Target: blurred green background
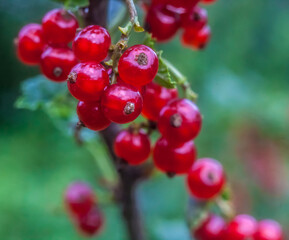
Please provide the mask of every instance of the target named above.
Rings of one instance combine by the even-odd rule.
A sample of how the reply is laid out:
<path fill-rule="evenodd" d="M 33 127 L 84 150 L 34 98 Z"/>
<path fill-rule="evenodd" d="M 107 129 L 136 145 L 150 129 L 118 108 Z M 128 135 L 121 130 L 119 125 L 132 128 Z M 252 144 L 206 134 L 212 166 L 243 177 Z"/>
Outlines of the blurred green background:
<path fill-rule="evenodd" d="M 289 209 L 288 162 L 289 158 L 289 30 L 289 2 L 285 0 L 255 0 L 230 1 L 220 0 L 216 4 L 208 7 L 210 23 L 213 34 L 211 43 L 205 51 L 195 52 L 182 47 L 178 37 L 168 44 L 157 46 L 164 51 L 164 55 L 180 69 L 190 80 L 195 91 L 199 93 L 198 103 L 204 116 L 204 124 L 202 132 L 196 142 L 198 147 L 199 157 L 212 157 L 221 161 L 224 165 L 235 193 L 234 199 L 238 213 L 251 213 L 258 218 L 272 218 L 281 222 L 286 230 L 289 223 L 288 213 Z M 99 173 L 91 155 L 85 149 L 77 147 L 74 141 L 57 130 L 50 119 L 41 111 L 32 112 L 13 108 L 14 102 L 20 94 L 20 85 L 22 81 L 39 73 L 37 68 L 24 66 L 16 59 L 13 46 L 13 39 L 23 25 L 32 22 L 40 22 L 43 15 L 57 5 L 47 0 L 0 0 L 0 49 L 0 222 L 0 239 L 11 240 L 44 240 L 83 239 L 75 231 L 64 210 L 62 202 L 63 191 L 70 182 L 76 180 L 86 180 L 98 190 L 97 181 Z M 146 230 L 151 240 L 189 240 L 189 234 L 184 221 L 184 214 L 188 197 L 183 184 L 183 178 L 178 177 L 171 180 L 161 174 L 140 186 L 138 197 L 146 224 Z M 97 239 L 127 240 L 118 209 L 107 203 L 102 206 L 106 219 L 106 228 Z M 94 147 L 98 157 L 106 159 L 105 150 L 100 143 Z"/>

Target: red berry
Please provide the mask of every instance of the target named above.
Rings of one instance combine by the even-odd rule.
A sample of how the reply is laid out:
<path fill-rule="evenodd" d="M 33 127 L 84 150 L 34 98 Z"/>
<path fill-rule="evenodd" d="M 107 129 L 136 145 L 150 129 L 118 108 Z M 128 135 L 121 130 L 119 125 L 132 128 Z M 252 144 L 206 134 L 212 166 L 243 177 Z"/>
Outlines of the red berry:
<path fill-rule="evenodd" d="M 143 86 L 147 84 L 153 80 L 157 73 L 158 69 L 158 58 L 155 52 L 150 48 L 144 45 L 134 45 L 126 50 L 121 57 L 119 61 L 118 67 L 120 78 L 125 82 L 134 86 Z"/>
<path fill-rule="evenodd" d="M 201 0 L 202 3 L 207 4 L 212 4 L 216 2 L 218 0 Z"/>
<path fill-rule="evenodd" d="M 167 6 L 168 9 L 175 12 L 179 14 L 183 14 L 185 13 L 195 6 L 200 0 L 166 0 Z"/>
<path fill-rule="evenodd" d="M 146 93 L 146 89 L 147 85 L 143 86 L 135 86 L 142 96 L 143 98 Z M 117 83 L 122 83 L 126 84 L 118 75 L 117 78 Z"/>
<path fill-rule="evenodd" d="M 195 138 L 199 133 L 201 129 L 202 122 L 202 118 L 198 108 L 193 102 L 187 99 L 176 99 L 171 101 L 161 110 L 158 122 L 158 128 L 161 134 L 172 144 L 180 144 L 186 142 Z"/>
<path fill-rule="evenodd" d="M 177 147 L 170 145 L 165 138 L 160 138 L 156 143 L 153 153 L 153 159 L 155 164 L 160 170 L 169 174 L 184 174 L 188 172 L 194 162 L 196 158 L 196 151 L 194 143 L 191 141 L 182 144 L 181 146 Z"/>
<path fill-rule="evenodd" d="M 207 10 L 198 6 L 196 6 L 186 13 L 181 15 L 181 24 L 183 28 L 188 28 L 192 30 L 190 31 L 197 30 L 195 31 L 202 29 L 208 22 L 208 17 Z"/>
<path fill-rule="evenodd" d="M 263 220 L 258 223 L 257 231 L 254 236 L 253 239 L 256 240 L 283 240 L 284 238 L 281 225 L 277 222 L 273 220 L 267 219 L 265 220 Z"/>
<path fill-rule="evenodd" d="M 77 64 L 77 60 L 72 50 L 66 47 L 60 48 L 48 47 L 43 53 L 41 56 L 41 70 L 44 75 L 51 80 L 58 82 L 66 80 L 72 68 Z"/>
<path fill-rule="evenodd" d="M 178 18 L 177 14 L 168 10 L 165 5 L 151 5 L 150 9 L 148 11 L 146 19 L 146 26 L 149 32 L 153 34 L 151 35 L 158 40 L 156 41 L 167 41 L 171 39 L 176 33 L 179 28 L 180 24 L 179 18 Z"/>
<path fill-rule="evenodd" d="M 152 82 L 147 85 L 146 86 L 146 92 L 143 99 L 143 107 L 142 114 L 147 118 L 153 121 L 157 121 L 161 110 L 169 101 L 178 97 L 178 94 L 177 89 L 168 89 L 157 84 L 153 82 Z"/>
<path fill-rule="evenodd" d="M 117 136 L 114 143 L 114 150 L 117 156 L 123 159 L 127 162 L 132 165 L 137 165 L 143 163 L 149 157 L 151 149 L 150 144 L 150 140 L 147 134 L 146 135 L 143 131 L 135 132 L 128 130 L 122 130 Z"/>
<path fill-rule="evenodd" d="M 78 229 L 79 227 L 80 232 L 87 236 L 92 236 L 99 233 L 101 230 L 104 223 L 103 217 L 99 209 L 95 207 L 93 209 L 79 219 L 77 219 Z"/>
<path fill-rule="evenodd" d="M 211 214 L 193 233 L 196 240 L 224 240 L 224 235 L 225 231 L 226 223 L 222 217 L 215 215 Z"/>
<path fill-rule="evenodd" d="M 141 95 L 136 88 L 127 84 L 121 83 L 117 83 L 107 87 L 104 92 L 102 96 L 101 102 L 101 106 L 102 110 L 107 118 L 113 122 L 117 123 L 122 124 L 130 122 L 134 120 L 138 117 L 142 110 L 143 102 Z"/>
<path fill-rule="evenodd" d="M 202 49 L 204 49 L 207 45 L 210 39 L 211 35 L 211 31 L 209 26 L 207 25 L 205 26 L 199 30 L 196 31 L 195 29 L 186 28 L 182 36 L 182 41 L 183 45 L 197 50 Z"/>
<path fill-rule="evenodd" d="M 77 113 L 80 121 L 88 128 L 95 131 L 99 131 L 104 129 L 108 127 L 109 126 L 111 122 L 106 118 L 100 108 L 100 103 L 98 102 L 86 102 L 80 101 L 77 106 Z"/>
<path fill-rule="evenodd" d="M 199 160 L 193 165 L 188 174 L 187 181 L 189 189 L 192 195 L 200 199 L 208 200 L 213 198 L 217 196 L 221 191 L 225 183 L 225 174 L 222 165 L 217 161 L 213 159 L 208 158 L 204 158 Z"/>
<path fill-rule="evenodd" d="M 73 182 L 67 189 L 65 193 L 65 203 L 69 210 L 72 214 L 78 217 L 86 215 L 93 207 L 95 204 L 95 199 L 94 194 L 90 186 L 87 184 L 83 182 Z"/>
<path fill-rule="evenodd" d="M 109 77 L 106 70 L 101 64 L 90 62 L 86 63 L 80 63 L 73 67 L 68 77 L 67 85 L 70 92 L 76 99 L 83 101 L 99 101 L 105 87 L 109 85 Z"/>
<path fill-rule="evenodd" d="M 44 36 L 46 41 L 51 44 L 61 44 L 59 45 L 67 44 L 73 40 L 75 36 L 77 28 L 78 28 L 78 22 L 75 16 L 71 13 L 64 9 L 55 9 L 50 11 L 46 14 L 42 20 L 42 24 Z"/>
<path fill-rule="evenodd" d="M 257 224 L 256 220 L 252 217 L 248 215 L 238 215 L 231 221 L 227 227 L 226 231 L 225 240 L 244 240 L 251 239 L 255 233 L 257 229 Z"/>
<path fill-rule="evenodd" d="M 76 37 L 73 42 L 73 50 L 75 54 L 80 61 L 93 61 L 99 63 L 105 59 L 107 55 L 109 48 L 111 44 L 111 38 L 107 30 L 104 28 L 100 26 L 94 25 L 90 25 L 92 26 L 88 26 L 78 33 Z"/>
<path fill-rule="evenodd" d="M 16 40 L 17 48 L 17 54 L 20 60 L 24 63 L 30 65 L 34 65 L 40 63 L 41 55 L 43 51 L 45 44 L 43 40 L 43 34 L 41 25 L 32 23 L 25 26 L 21 29 L 18 35 L 18 39 Z"/>

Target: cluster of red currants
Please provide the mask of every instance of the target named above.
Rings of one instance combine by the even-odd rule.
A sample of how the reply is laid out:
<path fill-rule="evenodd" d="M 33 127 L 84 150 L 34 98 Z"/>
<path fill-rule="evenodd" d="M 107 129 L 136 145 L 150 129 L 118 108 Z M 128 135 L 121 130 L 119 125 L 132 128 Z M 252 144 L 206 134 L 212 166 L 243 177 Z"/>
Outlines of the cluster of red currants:
<path fill-rule="evenodd" d="M 227 224 L 225 220 L 221 217 L 216 215 L 211 214 L 195 229 L 193 230 L 192 235 L 198 240 L 244 240 L 248 239 L 257 240 L 284 240 L 282 229 L 279 223 L 273 220 L 268 219 L 262 220 L 258 222 L 251 216 L 247 215 L 237 215 Z"/>
<path fill-rule="evenodd" d="M 184 46 L 189 47 L 195 49 L 201 49 L 205 48 L 209 41 L 211 36 L 211 32 L 210 28 L 208 24 L 208 17 L 206 9 L 200 7 L 198 4 L 201 0 L 181 0 L 177 1 L 173 0 L 152 0 L 151 5 L 144 8 L 147 10 L 146 21 L 146 27 L 149 32 L 151 32 L 153 37 L 157 39 L 157 41 L 164 42 L 169 40 L 174 37 L 177 32 L 180 28 L 183 29 L 181 39 Z M 202 0 L 201 3 L 209 4 L 215 2 L 215 0 Z"/>
<path fill-rule="evenodd" d="M 73 182 L 67 189 L 64 197 L 66 206 L 75 224 L 80 232 L 81 233 L 87 236 L 92 236 L 100 232 L 104 223 L 103 216 L 98 207 L 93 191 L 89 185 L 85 183 L 81 182 Z"/>

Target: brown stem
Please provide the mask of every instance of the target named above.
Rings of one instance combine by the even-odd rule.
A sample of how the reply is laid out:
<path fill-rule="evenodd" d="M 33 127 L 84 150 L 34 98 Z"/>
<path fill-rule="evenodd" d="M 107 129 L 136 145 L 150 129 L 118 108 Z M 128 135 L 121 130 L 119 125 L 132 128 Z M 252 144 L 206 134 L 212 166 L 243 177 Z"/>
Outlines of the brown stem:
<path fill-rule="evenodd" d="M 129 238 L 131 240 L 145 240 L 144 231 L 136 199 L 136 189 L 137 185 L 141 180 L 147 176 L 150 169 L 150 167 L 145 166 L 139 167 L 125 166 L 119 167 L 119 163 L 121 162 L 114 153 L 113 146 L 114 140 L 117 134 L 120 130 L 119 126 L 115 124 L 111 124 L 106 130 L 100 132 L 104 142 L 106 144 L 107 148 L 115 167 L 118 171 L 120 180 L 118 188 L 116 190 L 116 198 L 118 203 L 121 208 L 123 217 L 127 227 Z M 86 25 L 92 24 L 96 24 L 105 27 L 106 25 L 107 14 L 108 0 L 90 0 L 90 5 L 87 12 L 85 17 Z M 137 11 L 134 9 L 128 9 L 131 11 Z M 127 2 L 134 3 L 129 1 Z"/>

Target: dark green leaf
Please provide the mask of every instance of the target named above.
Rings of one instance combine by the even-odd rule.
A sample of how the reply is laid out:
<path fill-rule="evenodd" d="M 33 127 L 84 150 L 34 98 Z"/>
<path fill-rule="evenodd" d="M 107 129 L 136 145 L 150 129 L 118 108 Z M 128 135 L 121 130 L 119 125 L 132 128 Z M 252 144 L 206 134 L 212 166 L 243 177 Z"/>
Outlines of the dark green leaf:
<path fill-rule="evenodd" d="M 157 53 L 159 60 L 159 67 L 158 72 L 154 80 L 155 82 L 164 87 L 169 88 L 176 88 L 176 83 L 172 78 L 167 65 L 165 63 L 162 58 L 162 51 L 160 51 Z"/>

